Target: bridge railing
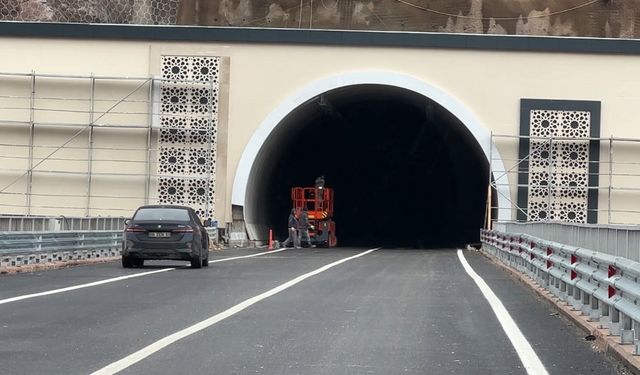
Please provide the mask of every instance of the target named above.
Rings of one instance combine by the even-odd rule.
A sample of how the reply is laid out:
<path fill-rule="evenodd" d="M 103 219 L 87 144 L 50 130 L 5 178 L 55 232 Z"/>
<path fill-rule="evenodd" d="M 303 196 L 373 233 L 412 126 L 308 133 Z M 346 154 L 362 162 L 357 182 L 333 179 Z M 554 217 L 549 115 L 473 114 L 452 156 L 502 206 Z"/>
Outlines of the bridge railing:
<path fill-rule="evenodd" d="M 0 232 L 0 268 L 12 266 L 24 265 L 62 261 L 81 260 L 94 258 L 117 257 L 120 253 L 122 237 L 122 230 L 118 231 L 64 231 L 42 232 Z"/>
<path fill-rule="evenodd" d="M 609 330 L 609 335 L 620 336 L 620 342 L 624 344 L 635 344 L 635 354 L 640 354 L 640 346 L 637 333 L 640 328 L 640 268 L 640 263 L 619 256 L 615 256 L 592 250 L 542 239 L 531 235 L 492 230 L 481 230 L 482 249 L 491 254 L 513 269 L 527 275 L 554 295 L 594 321 L 599 322 L 600 326 Z"/>
<path fill-rule="evenodd" d="M 493 228 L 508 233 L 522 233 L 568 245 L 584 248 L 594 249 L 610 255 L 622 257 L 636 261 L 640 261 L 640 225 L 604 225 L 554 222 L 494 222 Z"/>

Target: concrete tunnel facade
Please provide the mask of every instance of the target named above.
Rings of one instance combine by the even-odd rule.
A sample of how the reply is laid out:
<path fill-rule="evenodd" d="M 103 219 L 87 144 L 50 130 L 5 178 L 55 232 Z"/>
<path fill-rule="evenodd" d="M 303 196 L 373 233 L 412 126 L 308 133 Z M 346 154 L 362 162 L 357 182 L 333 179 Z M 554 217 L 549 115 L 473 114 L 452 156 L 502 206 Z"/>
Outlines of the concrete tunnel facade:
<path fill-rule="evenodd" d="M 491 142 L 490 132 L 477 119 L 471 110 L 442 90 L 410 76 L 389 72 L 372 71 L 348 73 L 315 81 L 285 100 L 264 119 L 243 152 L 233 186 L 232 204 L 243 207 L 244 218 L 250 240 L 265 240 L 269 229 L 273 229 L 277 239 L 286 238 L 286 217 L 291 206 L 289 190 L 291 186 L 312 186 L 316 176 L 324 175 L 328 185 L 336 190 L 335 215 L 339 245 L 404 246 L 427 248 L 460 246 L 466 243 L 477 242 L 479 229 L 484 223 L 490 158 L 494 172 L 504 170 L 498 151 Z M 501 176 L 493 176 L 497 181 L 498 190 L 492 195 L 499 208 L 492 213 L 494 218 L 508 215 L 509 185 L 500 181 Z"/>

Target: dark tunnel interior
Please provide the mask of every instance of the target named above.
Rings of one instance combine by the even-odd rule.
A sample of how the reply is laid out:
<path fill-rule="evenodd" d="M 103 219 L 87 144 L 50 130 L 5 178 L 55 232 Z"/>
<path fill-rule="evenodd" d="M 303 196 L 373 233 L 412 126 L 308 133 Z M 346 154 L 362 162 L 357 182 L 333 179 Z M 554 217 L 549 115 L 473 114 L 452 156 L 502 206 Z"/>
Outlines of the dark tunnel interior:
<path fill-rule="evenodd" d="M 454 247 L 479 242 L 479 230 L 484 222 L 488 179 L 488 162 L 476 140 L 458 119 L 436 103 L 421 95 L 404 89 L 380 85 L 358 85 L 331 91 L 306 103 L 285 118 L 270 136 L 258 155 L 254 169 L 258 168 L 260 177 L 250 180 L 255 196 L 253 203 L 257 221 L 274 230 L 276 239 L 283 240 L 287 237 L 286 220 L 291 207 L 290 190 L 291 186 L 313 186 L 316 177 L 324 174 L 327 186 L 335 189 L 335 219 L 339 246 L 372 246 L 426 248 Z"/>

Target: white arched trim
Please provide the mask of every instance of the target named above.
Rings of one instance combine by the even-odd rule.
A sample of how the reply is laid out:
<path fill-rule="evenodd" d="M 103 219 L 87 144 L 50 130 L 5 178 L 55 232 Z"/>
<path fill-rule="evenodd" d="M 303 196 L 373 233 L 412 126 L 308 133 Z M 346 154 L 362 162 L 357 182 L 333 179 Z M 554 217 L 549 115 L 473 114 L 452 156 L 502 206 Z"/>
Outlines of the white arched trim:
<path fill-rule="evenodd" d="M 370 84 L 388 85 L 405 89 L 421 94 L 439 104 L 459 119 L 468 129 L 478 142 L 488 160 L 492 159 L 492 167 L 496 181 L 498 193 L 498 220 L 511 220 L 510 197 L 510 186 L 506 177 L 504 164 L 498 150 L 491 141 L 491 133 L 468 108 L 446 92 L 419 79 L 408 75 L 384 71 L 354 71 L 324 78 L 313 82 L 302 88 L 287 98 L 274 109 L 262 122 L 251 138 L 244 150 L 235 175 L 232 193 L 232 204 L 244 206 L 245 202 L 247 186 L 253 164 L 261 148 L 271 133 L 286 116 L 307 101 L 324 93 L 338 88 L 357 85 Z"/>

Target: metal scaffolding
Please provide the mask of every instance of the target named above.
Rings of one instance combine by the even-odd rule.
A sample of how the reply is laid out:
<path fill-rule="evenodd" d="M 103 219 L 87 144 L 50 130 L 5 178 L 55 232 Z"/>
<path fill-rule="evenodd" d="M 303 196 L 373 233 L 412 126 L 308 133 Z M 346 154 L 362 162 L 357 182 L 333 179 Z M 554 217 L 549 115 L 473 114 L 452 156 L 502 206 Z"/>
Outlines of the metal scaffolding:
<path fill-rule="evenodd" d="M 591 199 L 586 206 L 587 214 L 591 213 L 598 219 L 593 223 L 606 224 L 640 224 L 640 162 L 636 159 L 640 151 L 640 139 L 615 137 L 601 138 L 579 138 L 519 136 L 499 134 L 491 134 L 491 144 L 498 148 L 502 156 L 499 160 L 495 154 L 491 153 L 489 160 L 491 173 L 490 186 L 494 196 L 498 196 L 509 203 L 509 207 L 499 207 L 495 199 L 488 198 L 490 209 L 487 214 L 495 219 L 495 214 L 501 210 L 508 210 L 513 221 L 554 222 L 587 222 L 578 220 L 558 217 L 550 215 L 544 218 L 533 214 L 531 207 L 527 204 L 533 190 L 547 200 L 547 206 L 551 210 L 553 199 L 569 199 L 579 196 Z M 599 155 L 598 160 L 587 159 L 588 170 L 581 177 L 587 182 L 583 187 L 565 177 L 572 172 L 566 172 L 553 161 L 560 145 L 575 142 L 584 142 L 597 147 Z M 546 181 L 533 179 L 529 161 L 536 155 L 550 161 L 545 172 L 549 177 Z M 543 149 L 529 148 L 525 156 L 519 155 L 519 148 L 523 141 L 528 145 L 534 140 L 544 143 Z M 505 196 L 502 192 L 504 187 L 510 188 L 511 196 Z M 498 170 L 496 165 L 500 161 L 505 168 Z M 523 193 L 528 195 L 523 200 Z"/>
<path fill-rule="evenodd" d="M 160 148 L 158 142 L 160 130 L 171 132 L 175 129 L 161 122 L 160 117 L 181 116 L 163 111 L 162 85 L 184 86 L 193 84 L 212 85 L 209 81 L 178 80 L 153 77 L 118 77 L 87 75 L 60 75 L 32 73 L 0 73 L 0 125 L 2 132 L 0 139 L 0 214 L 93 216 L 104 215 L 119 217 L 130 213 L 139 205 L 159 202 L 158 179 L 163 175 L 158 168 Z M 208 131 L 208 148 L 210 153 L 214 143 L 212 131 L 191 127 L 189 131 Z M 201 116 L 211 118 L 213 101 L 209 101 L 209 110 Z M 181 170 L 188 170 L 191 162 L 184 159 Z M 186 173 L 177 177 L 187 180 L 195 178 Z M 211 169 L 206 177 L 211 180 Z"/>

